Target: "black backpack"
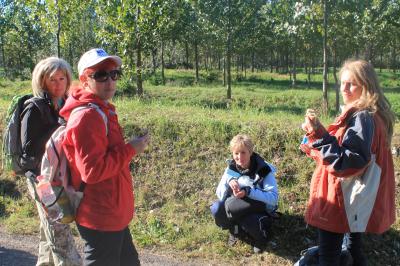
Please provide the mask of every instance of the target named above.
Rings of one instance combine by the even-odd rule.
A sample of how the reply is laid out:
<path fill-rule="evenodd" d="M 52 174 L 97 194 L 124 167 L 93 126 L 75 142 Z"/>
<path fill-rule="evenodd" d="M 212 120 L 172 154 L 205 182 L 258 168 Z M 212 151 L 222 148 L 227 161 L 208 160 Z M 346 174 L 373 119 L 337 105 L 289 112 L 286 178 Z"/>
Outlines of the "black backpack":
<path fill-rule="evenodd" d="M 21 115 L 25 108 L 29 103 L 35 104 L 43 115 L 43 108 L 45 108 L 45 100 L 39 97 L 34 97 L 31 93 L 26 95 L 17 95 L 13 97 L 8 109 L 5 121 L 5 128 L 3 133 L 2 152 L 2 167 L 4 171 L 8 172 L 12 172 L 13 175 L 25 175 L 25 170 L 21 168 L 20 159 L 22 155 L 21 132 Z"/>

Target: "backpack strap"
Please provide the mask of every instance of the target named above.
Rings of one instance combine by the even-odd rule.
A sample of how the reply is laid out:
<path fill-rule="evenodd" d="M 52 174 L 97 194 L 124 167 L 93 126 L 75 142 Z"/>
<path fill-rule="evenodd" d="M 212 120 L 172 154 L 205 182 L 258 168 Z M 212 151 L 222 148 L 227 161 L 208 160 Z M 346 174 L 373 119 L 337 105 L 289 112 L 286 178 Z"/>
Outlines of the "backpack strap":
<path fill-rule="evenodd" d="M 43 116 L 47 115 L 49 108 L 49 104 L 48 100 L 40 97 L 34 96 L 25 101 L 23 105 L 23 112 L 21 113 L 24 113 L 26 109 L 29 104 L 32 104 L 38 108 L 40 112 L 42 119 L 43 117 Z"/>
<path fill-rule="evenodd" d="M 92 108 L 96 110 L 101 116 L 104 122 L 106 129 L 106 134 L 108 137 L 108 119 L 106 115 L 101 109 L 99 106 L 93 103 L 89 103 L 88 105 L 85 105 L 77 107 L 72 110 L 71 115 L 81 110 L 87 109 L 88 108 Z M 82 181 L 79 187 L 78 191 L 83 192 L 85 188 L 86 184 L 86 183 Z M 71 185 L 72 181 L 72 177 L 70 173 L 68 175 L 68 181 Z M 55 150 L 56 155 L 59 159 L 59 155 L 57 151 Z M 53 139 L 51 139 L 52 143 L 53 143 L 53 147 L 55 147 L 53 141 Z M 58 160 L 59 162 L 61 161 L 59 160 Z"/>
<path fill-rule="evenodd" d="M 95 109 L 101 116 L 102 117 L 105 124 L 106 130 L 106 134 L 108 137 L 108 119 L 106 115 L 99 106 L 93 103 L 89 103 L 88 106 Z"/>
<path fill-rule="evenodd" d="M 77 111 L 83 110 L 88 108 L 92 108 L 96 110 L 99 113 L 103 120 L 106 128 L 106 134 L 108 137 L 108 119 L 106 115 L 99 106 L 93 103 L 89 103 L 89 104 L 77 107 L 72 110 L 71 115 L 74 113 L 79 112 Z"/>

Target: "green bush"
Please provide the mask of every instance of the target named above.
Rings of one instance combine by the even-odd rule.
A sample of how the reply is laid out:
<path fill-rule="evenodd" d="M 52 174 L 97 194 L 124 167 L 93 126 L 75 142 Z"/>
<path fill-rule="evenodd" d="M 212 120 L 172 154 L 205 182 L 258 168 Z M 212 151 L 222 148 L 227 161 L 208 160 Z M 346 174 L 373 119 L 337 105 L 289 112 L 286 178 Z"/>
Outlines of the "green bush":
<path fill-rule="evenodd" d="M 219 78 L 219 73 L 215 71 L 210 71 L 212 70 L 208 71 L 204 74 L 204 77 L 207 82 L 213 82 L 218 80 Z"/>

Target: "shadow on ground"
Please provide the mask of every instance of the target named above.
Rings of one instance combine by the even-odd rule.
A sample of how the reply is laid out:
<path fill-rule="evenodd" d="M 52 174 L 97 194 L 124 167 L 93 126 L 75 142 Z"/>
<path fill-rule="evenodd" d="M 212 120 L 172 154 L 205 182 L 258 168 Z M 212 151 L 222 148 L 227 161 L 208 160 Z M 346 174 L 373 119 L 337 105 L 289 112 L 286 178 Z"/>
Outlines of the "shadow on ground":
<path fill-rule="evenodd" d="M 0 196 L 6 196 L 14 198 L 20 198 L 21 196 L 21 194 L 16 184 L 15 180 L 11 180 L 0 178 Z"/>
<path fill-rule="evenodd" d="M 37 257 L 27 252 L 13 249 L 9 249 L 2 247 L 0 247 L 0 266 L 26 266 L 35 265 L 37 258 Z"/>
<path fill-rule="evenodd" d="M 289 215 L 283 214 L 279 220 L 273 226 L 271 240 L 267 247 L 266 252 L 272 253 L 289 260 L 294 263 L 299 259 L 301 251 L 317 244 L 317 230 L 314 228 L 305 224 L 303 216 L 295 215 Z M 398 259 L 400 252 L 400 232 L 393 229 L 391 229 L 381 235 L 367 234 L 364 235 L 364 251 L 368 259 L 369 265 L 398 265 Z"/>

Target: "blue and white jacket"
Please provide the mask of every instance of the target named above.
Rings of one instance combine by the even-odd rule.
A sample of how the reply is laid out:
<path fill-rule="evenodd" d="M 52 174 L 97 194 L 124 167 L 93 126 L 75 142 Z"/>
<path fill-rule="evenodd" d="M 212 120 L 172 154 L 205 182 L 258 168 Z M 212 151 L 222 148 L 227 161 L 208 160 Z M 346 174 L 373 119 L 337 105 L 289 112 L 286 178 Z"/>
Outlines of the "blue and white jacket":
<path fill-rule="evenodd" d="M 252 153 L 250 160 L 250 169 L 241 170 L 236 164 L 234 160 L 228 160 L 228 167 L 226 168 L 217 188 L 216 193 L 219 200 L 223 201 L 232 194 L 232 192 L 229 183 L 233 178 L 237 180 L 241 188 L 250 187 L 247 197 L 251 199 L 260 201 L 266 204 L 266 211 L 271 212 L 277 209 L 279 195 L 278 194 L 278 189 L 275 177 L 276 170 L 272 165 L 264 161 L 257 153 Z"/>

